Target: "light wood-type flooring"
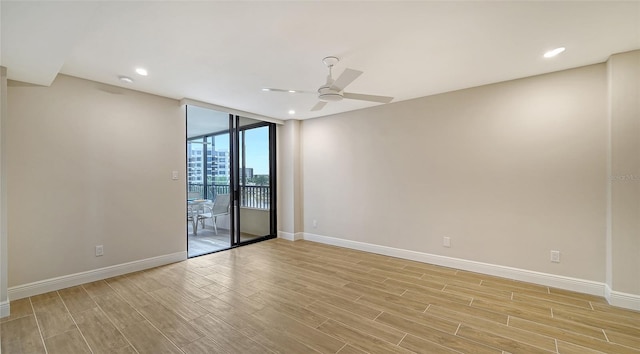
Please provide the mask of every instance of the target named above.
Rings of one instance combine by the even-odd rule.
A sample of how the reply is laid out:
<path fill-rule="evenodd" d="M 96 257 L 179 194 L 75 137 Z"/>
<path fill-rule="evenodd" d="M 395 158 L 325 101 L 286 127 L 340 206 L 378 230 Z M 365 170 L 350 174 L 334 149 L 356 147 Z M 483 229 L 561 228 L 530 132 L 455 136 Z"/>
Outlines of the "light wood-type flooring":
<path fill-rule="evenodd" d="M 160 267 L 11 302 L 11 316 L 1 320 L 2 353 L 139 353 L 369 353 L 640 353 L 640 313 L 609 306 L 603 298 L 453 269 L 303 241 L 292 242 L 275 239 Z"/>

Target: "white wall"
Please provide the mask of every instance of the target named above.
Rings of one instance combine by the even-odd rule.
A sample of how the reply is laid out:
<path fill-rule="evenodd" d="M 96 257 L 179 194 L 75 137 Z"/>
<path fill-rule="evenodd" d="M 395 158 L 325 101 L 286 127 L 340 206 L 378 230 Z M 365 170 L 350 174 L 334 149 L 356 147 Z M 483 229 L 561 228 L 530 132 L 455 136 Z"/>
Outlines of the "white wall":
<path fill-rule="evenodd" d="M 185 186 L 185 118 L 178 101 L 61 75 L 48 87 L 39 87 L 10 81 L 8 91 L 9 106 L 7 123 L 8 193 L 8 240 L 10 251 L 8 279 L 10 287 L 143 259 L 186 251 Z M 104 245 L 104 256 L 95 258 L 94 247 L 99 244 Z M 173 169 L 180 172 L 180 178 L 177 182 L 171 179 Z"/>
<path fill-rule="evenodd" d="M 301 136 L 303 189 L 304 231 L 313 234 L 439 255 L 600 282 L 605 281 L 606 150 L 607 140 L 606 69 L 604 63 L 561 72 L 416 99 L 302 122 Z M 550 250 L 561 250 L 561 263 L 550 263 Z M 451 248 L 442 247 L 444 235 L 451 238 Z M 313 228 L 312 220 L 317 220 L 317 228 Z"/>

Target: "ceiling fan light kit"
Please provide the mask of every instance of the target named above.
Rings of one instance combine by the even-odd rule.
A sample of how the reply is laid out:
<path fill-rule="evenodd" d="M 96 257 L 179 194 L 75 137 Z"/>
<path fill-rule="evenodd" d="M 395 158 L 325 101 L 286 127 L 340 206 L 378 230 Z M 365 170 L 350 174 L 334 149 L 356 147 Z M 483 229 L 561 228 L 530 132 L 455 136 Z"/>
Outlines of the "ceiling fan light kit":
<path fill-rule="evenodd" d="M 338 91 L 333 90 L 329 87 L 328 86 L 324 86 L 318 89 L 318 99 L 325 101 L 339 101 L 343 99 L 343 95 Z"/>
<path fill-rule="evenodd" d="M 360 76 L 364 72 L 347 68 L 335 81 L 332 76 L 332 68 L 339 62 L 339 58 L 332 56 L 327 56 L 322 61 L 327 67 L 329 72 L 325 84 L 317 90 L 319 102 L 311 108 L 311 111 L 316 111 L 321 109 L 329 102 L 341 101 L 343 99 L 348 99 L 382 103 L 388 103 L 392 101 L 393 97 L 362 94 L 345 92 L 342 90 Z M 285 92 L 294 93 L 310 93 L 307 91 L 292 90 L 280 89 L 263 89 L 263 91 Z"/>

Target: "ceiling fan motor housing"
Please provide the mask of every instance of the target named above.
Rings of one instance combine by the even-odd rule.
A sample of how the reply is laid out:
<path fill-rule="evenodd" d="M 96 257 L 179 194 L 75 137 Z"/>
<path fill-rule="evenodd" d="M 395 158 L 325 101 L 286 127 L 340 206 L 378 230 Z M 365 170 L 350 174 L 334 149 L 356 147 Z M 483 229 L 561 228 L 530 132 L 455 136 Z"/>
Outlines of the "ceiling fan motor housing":
<path fill-rule="evenodd" d="M 333 89 L 329 86 L 326 85 L 321 87 L 318 90 L 318 97 L 320 100 L 327 101 L 339 101 L 343 99 L 343 97 L 342 93 Z"/>

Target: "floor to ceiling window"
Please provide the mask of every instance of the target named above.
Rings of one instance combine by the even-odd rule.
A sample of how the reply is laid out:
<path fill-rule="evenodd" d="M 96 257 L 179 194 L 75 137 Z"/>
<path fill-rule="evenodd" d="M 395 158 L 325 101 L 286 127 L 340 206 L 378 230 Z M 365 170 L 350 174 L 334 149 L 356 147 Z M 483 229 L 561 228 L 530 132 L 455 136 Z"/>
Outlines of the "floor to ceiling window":
<path fill-rule="evenodd" d="M 275 237 L 275 128 L 274 124 L 195 106 L 187 106 L 187 226 L 188 256 L 192 257 L 217 251 L 268 238 Z"/>

